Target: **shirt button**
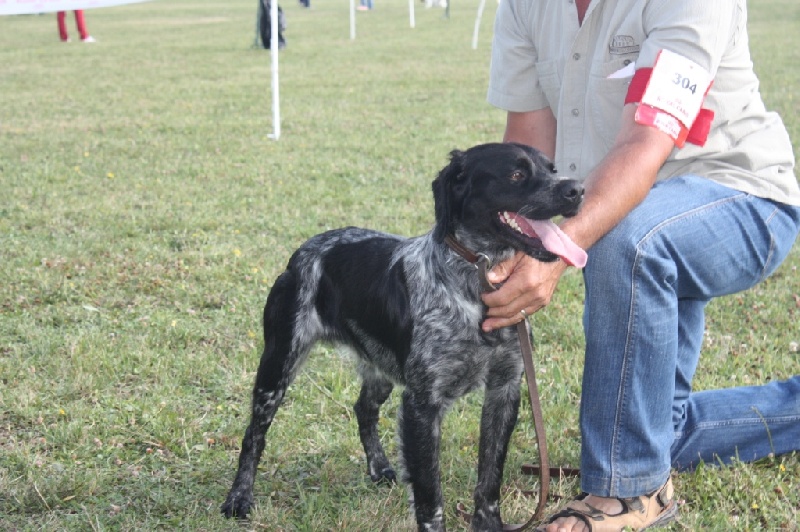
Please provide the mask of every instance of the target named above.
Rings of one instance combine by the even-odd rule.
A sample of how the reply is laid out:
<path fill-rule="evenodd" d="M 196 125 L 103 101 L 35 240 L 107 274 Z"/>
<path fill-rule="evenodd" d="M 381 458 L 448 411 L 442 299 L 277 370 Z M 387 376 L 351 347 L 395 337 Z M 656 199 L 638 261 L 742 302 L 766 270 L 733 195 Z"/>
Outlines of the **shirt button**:
<path fill-rule="evenodd" d="M 571 171 L 575 171 L 577 168 L 576 164 L 572 163 L 569 166 L 569 168 Z"/>
<path fill-rule="evenodd" d="M 581 56 L 580 53 L 574 53 L 572 57 L 573 57 L 574 60 L 579 60 Z"/>
<path fill-rule="evenodd" d="M 572 115 L 576 117 L 579 116 L 580 112 L 576 107 L 574 110 L 573 108 L 571 112 L 572 114 Z"/>

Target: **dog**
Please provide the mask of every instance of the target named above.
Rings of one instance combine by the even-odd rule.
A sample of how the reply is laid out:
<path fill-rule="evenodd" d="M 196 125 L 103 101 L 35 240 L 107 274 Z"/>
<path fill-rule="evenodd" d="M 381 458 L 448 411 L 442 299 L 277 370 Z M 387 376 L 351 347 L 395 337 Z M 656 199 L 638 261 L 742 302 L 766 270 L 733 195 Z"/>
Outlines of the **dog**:
<path fill-rule="evenodd" d="M 518 413 L 523 365 L 515 327 L 484 333 L 480 326 L 485 310 L 476 268 L 445 243 L 449 235 L 463 247 L 485 255 L 493 265 L 521 251 L 541 261 L 570 260 L 568 251 L 544 247 L 558 230 L 549 218 L 577 214 L 584 193 L 579 181 L 558 178 L 553 164 L 537 150 L 520 144 L 494 143 L 450 152 L 450 161 L 432 183 L 436 224 L 429 233 L 411 239 L 352 226 L 313 236 L 295 252 L 268 295 L 263 315 L 264 349 L 253 388 L 251 418 L 242 442 L 236 477 L 221 510 L 226 517 L 246 518 L 252 507 L 254 480 L 268 430 L 290 384 L 316 342 L 325 341 L 347 345 L 356 353 L 362 386 L 354 408 L 369 475 L 373 481 L 396 481 L 396 474 L 382 448 L 377 429 L 380 408 L 397 384 L 404 386 L 397 429 L 404 481 L 408 484 L 419 530 L 445 531 L 439 464 L 440 427 L 445 411 L 457 399 L 482 386 L 485 390 L 480 427 L 478 482 L 474 494 L 473 530 L 502 530 L 499 501 L 505 458 Z"/>

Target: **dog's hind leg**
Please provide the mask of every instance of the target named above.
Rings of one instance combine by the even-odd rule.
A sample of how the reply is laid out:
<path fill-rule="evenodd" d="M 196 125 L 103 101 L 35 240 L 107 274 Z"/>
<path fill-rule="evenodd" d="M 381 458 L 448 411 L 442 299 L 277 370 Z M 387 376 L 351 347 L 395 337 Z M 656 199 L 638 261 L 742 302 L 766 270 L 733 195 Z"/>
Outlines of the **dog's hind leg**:
<path fill-rule="evenodd" d="M 519 378 L 510 378 L 494 379 L 490 377 L 487 383 L 481 419 L 478 472 L 478 480 L 474 494 L 475 508 L 471 527 L 475 531 L 499 531 L 503 529 L 499 506 L 500 492 L 508 446 L 517 420 L 520 402 L 520 386 Z"/>
<path fill-rule="evenodd" d="M 313 344 L 314 338 L 308 334 L 296 334 L 292 332 L 305 327 L 294 322 L 303 320 L 297 311 L 297 284 L 293 272 L 287 271 L 279 277 L 269 295 L 264 312 L 264 331 L 265 345 L 257 373 L 252 395 L 251 419 L 242 441 L 237 473 L 231 489 L 220 511 L 227 517 L 247 518 L 253 501 L 253 487 L 258 464 L 265 445 L 265 436 L 284 397 L 286 390 L 293 380 Z"/>
<path fill-rule="evenodd" d="M 362 386 L 359 397 L 354 406 L 358 424 L 360 437 L 367 459 L 368 472 L 372 480 L 376 482 L 383 480 L 393 482 L 397 479 L 395 472 L 387 458 L 381 444 L 377 428 L 380 408 L 390 395 L 393 389 L 393 384 L 379 373 L 363 364 L 359 369 L 362 379 Z"/>

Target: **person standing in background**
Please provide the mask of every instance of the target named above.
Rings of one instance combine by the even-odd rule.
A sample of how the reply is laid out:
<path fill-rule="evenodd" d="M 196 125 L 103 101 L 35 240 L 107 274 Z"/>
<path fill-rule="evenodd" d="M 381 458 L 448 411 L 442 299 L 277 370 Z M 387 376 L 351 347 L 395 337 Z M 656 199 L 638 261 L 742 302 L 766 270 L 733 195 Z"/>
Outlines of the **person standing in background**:
<path fill-rule="evenodd" d="M 74 11 L 77 28 L 82 42 L 89 43 L 93 43 L 97 41 L 87 32 L 83 10 L 76 10 Z M 66 23 L 66 11 L 59 11 L 57 14 L 57 18 L 60 37 L 62 42 L 70 42 L 70 37 L 69 39 Z"/>

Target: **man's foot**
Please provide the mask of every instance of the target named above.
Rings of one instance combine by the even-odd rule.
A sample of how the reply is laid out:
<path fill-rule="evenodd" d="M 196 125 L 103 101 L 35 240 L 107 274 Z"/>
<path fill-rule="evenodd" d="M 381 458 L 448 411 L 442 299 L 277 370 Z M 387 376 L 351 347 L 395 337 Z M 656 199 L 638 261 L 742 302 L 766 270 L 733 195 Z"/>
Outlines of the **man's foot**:
<path fill-rule="evenodd" d="M 82 39 L 82 42 L 87 43 L 94 43 L 97 41 L 91 36 L 87 36 L 87 37 Z"/>
<path fill-rule="evenodd" d="M 641 530 L 659 527 L 673 520 L 677 513 L 677 505 L 675 501 L 671 478 L 664 485 L 653 493 L 643 496 L 627 498 L 612 498 L 600 497 L 584 493 L 574 499 L 558 512 L 550 517 L 536 530 L 550 532 L 620 532 L 624 529 Z"/>

